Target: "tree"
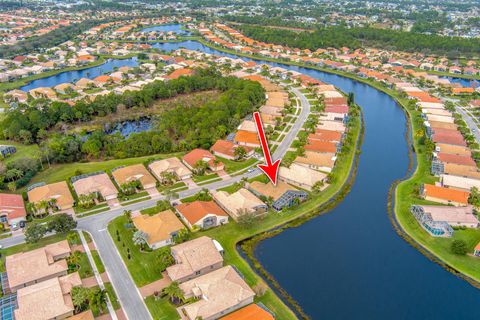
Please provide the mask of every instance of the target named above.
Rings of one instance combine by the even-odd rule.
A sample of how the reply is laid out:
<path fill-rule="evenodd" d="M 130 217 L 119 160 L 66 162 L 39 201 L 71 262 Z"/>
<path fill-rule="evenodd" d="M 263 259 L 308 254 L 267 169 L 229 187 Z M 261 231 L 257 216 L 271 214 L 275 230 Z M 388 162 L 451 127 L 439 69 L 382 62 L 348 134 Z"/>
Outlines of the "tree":
<path fill-rule="evenodd" d="M 91 290 L 89 298 L 89 304 L 90 308 L 94 311 L 97 310 L 101 312 L 99 313 L 103 313 L 103 310 L 106 304 L 106 299 L 107 295 L 105 290 L 97 289 L 95 290 Z"/>
<path fill-rule="evenodd" d="M 468 253 L 467 243 L 463 240 L 454 240 L 451 245 L 451 250 L 454 254 L 459 255 L 466 255 L 467 251 Z"/>
<path fill-rule="evenodd" d="M 206 171 L 208 168 L 208 163 L 200 159 L 195 163 L 193 167 L 195 171 L 196 174 L 200 175 L 204 175 Z"/>
<path fill-rule="evenodd" d="M 312 187 L 312 191 L 315 193 L 320 193 L 321 189 L 323 188 L 325 184 L 323 180 L 322 180 L 315 182 L 315 183 Z"/>
<path fill-rule="evenodd" d="M 91 289 L 85 287 L 79 286 L 77 287 L 73 287 L 71 291 L 72 300 L 76 313 L 84 311 L 87 309 L 89 303 L 89 299 L 91 295 Z"/>
<path fill-rule="evenodd" d="M 477 187 L 472 187 L 471 192 L 470 190 L 470 195 L 467 202 L 478 208 L 480 205 L 480 193 Z"/>
<path fill-rule="evenodd" d="M 188 241 L 190 238 L 190 234 L 187 229 L 181 229 L 174 238 L 176 244 L 179 244 Z"/>
<path fill-rule="evenodd" d="M 45 235 L 47 233 L 47 229 L 43 224 L 37 223 L 32 223 L 28 224 L 25 230 L 25 241 L 28 243 L 35 243 L 42 239 Z"/>
<path fill-rule="evenodd" d="M 147 244 L 148 238 L 148 234 L 141 230 L 137 230 L 133 235 L 132 240 L 134 244 L 140 246 L 141 250 L 143 250 L 145 245 Z"/>
<path fill-rule="evenodd" d="M 173 303 L 177 303 L 182 302 L 185 300 L 184 295 L 182 291 L 179 286 L 178 282 L 174 281 L 168 286 L 166 287 L 162 290 L 162 293 L 168 297 Z"/>
<path fill-rule="evenodd" d="M 254 225 L 257 220 L 258 220 L 258 216 L 254 212 L 250 212 L 246 209 L 239 209 L 237 214 L 238 218 L 237 223 L 247 228 L 249 228 Z"/>
<path fill-rule="evenodd" d="M 48 230 L 50 231 L 54 231 L 57 233 L 66 233 L 76 228 L 77 224 L 77 223 L 73 218 L 73 217 L 69 215 L 64 213 L 65 214 L 60 214 L 53 217 L 53 218 L 48 224 Z"/>
<path fill-rule="evenodd" d="M 163 171 L 160 175 L 161 181 L 163 184 L 168 185 L 172 185 L 176 180 L 176 176 L 174 173 L 167 171 Z"/>
<path fill-rule="evenodd" d="M 247 153 L 244 147 L 240 146 L 234 149 L 234 155 L 235 159 L 240 160 L 244 159 L 246 157 Z"/>

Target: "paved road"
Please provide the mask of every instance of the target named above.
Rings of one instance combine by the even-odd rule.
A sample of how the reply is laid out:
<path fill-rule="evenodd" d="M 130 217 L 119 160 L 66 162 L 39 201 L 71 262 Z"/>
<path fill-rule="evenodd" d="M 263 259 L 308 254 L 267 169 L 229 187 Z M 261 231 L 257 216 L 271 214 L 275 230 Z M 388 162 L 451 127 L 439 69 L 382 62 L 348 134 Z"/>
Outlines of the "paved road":
<path fill-rule="evenodd" d="M 157 197 L 133 204 L 112 209 L 108 211 L 77 219 L 78 223 L 77 229 L 89 232 L 93 240 L 103 262 L 106 270 L 127 318 L 133 320 L 147 320 L 152 318 L 134 282 L 120 256 L 113 241 L 108 232 L 107 227 L 109 222 L 116 217 L 122 215 L 125 210 L 141 210 L 154 206 L 158 200 L 164 200 L 165 196 L 159 195 Z M 292 89 L 292 92 L 299 97 L 302 109 L 292 128 L 272 155 L 273 160 L 282 158 L 285 154 L 305 122 L 310 112 L 310 104 L 304 95 L 298 89 Z M 215 190 L 232 184 L 239 181 L 243 178 L 251 178 L 261 174 L 260 170 L 256 168 L 252 171 L 220 181 L 179 192 L 179 197 L 184 198 L 193 195 L 204 188 L 211 190 Z M 23 234 L 0 240 L 0 245 L 6 248 L 24 242 Z"/>
<path fill-rule="evenodd" d="M 464 109 L 459 105 L 458 104 L 458 100 L 450 98 L 444 97 L 439 97 L 443 100 L 452 102 L 455 106 L 455 108 L 456 112 L 460 114 L 466 123 L 475 139 L 476 139 L 476 142 L 480 144 L 480 131 L 478 125 L 474 120 L 473 116 Z"/>

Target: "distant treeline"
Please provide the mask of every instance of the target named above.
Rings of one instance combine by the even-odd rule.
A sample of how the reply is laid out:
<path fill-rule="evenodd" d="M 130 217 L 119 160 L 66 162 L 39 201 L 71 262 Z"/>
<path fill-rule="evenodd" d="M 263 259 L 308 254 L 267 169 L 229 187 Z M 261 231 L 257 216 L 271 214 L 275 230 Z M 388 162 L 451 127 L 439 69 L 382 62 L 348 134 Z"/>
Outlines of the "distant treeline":
<path fill-rule="evenodd" d="M 315 50 L 319 48 L 336 47 L 334 48 L 345 47 L 354 48 L 371 47 L 382 49 L 424 53 L 429 54 L 446 55 L 450 57 L 458 57 L 463 56 L 472 57 L 476 57 L 480 56 L 480 39 L 473 39 L 420 34 L 416 33 L 372 28 L 358 28 L 330 27 L 317 29 L 313 33 L 274 29 L 260 26 L 243 24 L 245 25 L 235 26 L 244 34 L 256 40 L 304 49 Z"/>
<path fill-rule="evenodd" d="M 71 39 L 89 29 L 105 21 L 91 20 L 78 23 L 69 25 L 69 26 L 60 27 L 52 31 L 42 35 L 33 37 L 20 41 L 15 44 L 4 46 L 0 46 L 0 58 L 9 58 L 20 55 L 30 54 L 41 49 L 45 49 L 56 46 Z"/>

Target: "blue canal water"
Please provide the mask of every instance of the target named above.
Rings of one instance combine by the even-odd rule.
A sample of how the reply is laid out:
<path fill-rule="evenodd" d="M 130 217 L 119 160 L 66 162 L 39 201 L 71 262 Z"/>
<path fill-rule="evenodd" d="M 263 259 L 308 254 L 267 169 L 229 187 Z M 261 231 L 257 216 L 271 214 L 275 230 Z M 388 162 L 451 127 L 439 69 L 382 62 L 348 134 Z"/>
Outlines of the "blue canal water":
<path fill-rule="evenodd" d="M 397 235 L 388 219 L 387 208 L 388 191 L 393 181 L 404 177 L 408 169 L 408 144 L 405 138 L 407 120 L 400 106 L 387 95 L 369 86 L 347 78 L 314 70 L 275 63 L 265 62 L 269 64 L 301 72 L 336 86 L 345 92 L 354 92 L 356 101 L 363 110 L 366 130 L 356 179 L 349 194 L 337 207 L 327 214 L 313 219 L 299 227 L 286 230 L 280 234 L 259 244 L 255 253 L 258 259 L 266 268 L 313 319 L 480 319 L 480 291 L 426 258 Z M 167 51 L 183 47 L 215 54 L 236 57 L 204 46 L 197 42 L 190 42 L 157 44 L 157 47 Z"/>
<path fill-rule="evenodd" d="M 263 62 L 303 73 L 332 84 L 345 92 L 354 92 L 356 101 L 363 110 L 366 130 L 356 179 L 349 194 L 337 207 L 327 214 L 313 219 L 299 227 L 286 230 L 280 234 L 259 244 L 255 253 L 258 259 L 266 268 L 313 319 L 480 319 L 480 291 L 430 261 L 396 234 L 388 218 L 387 209 L 387 197 L 389 188 L 393 181 L 405 176 L 408 166 L 408 145 L 405 138 L 406 128 L 406 118 L 400 106 L 387 95 L 354 80 L 314 70 L 277 63 Z M 171 51 L 182 47 L 235 58 L 239 57 L 214 50 L 194 41 L 187 41 L 178 43 L 159 43 L 154 46 L 165 51 Z M 57 75 L 41 86 L 50 86 L 70 80 L 56 81 Z M 63 77 L 79 79 L 87 74 Z M 246 61 L 254 59 L 240 57 Z"/>
<path fill-rule="evenodd" d="M 20 88 L 20 89 L 24 91 L 28 91 L 40 87 L 52 87 L 62 83 L 69 83 L 73 81 L 77 81 L 82 78 L 92 79 L 103 74 L 112 72 L 115 68 L 119 68 L 125 66 L 134 67 L 138 65 L 137 57 L 133 57 L 128 59 L 109 59 L 104 63 L 98 66 L 93 67 L 80 70 L 62 72 L 58 74 L 51 76 L 35 80 Z"/>
<path fill-rule="evenodd" d="M 161 32 L 168 32 L 172 31 L 176 33 L 178 35 L 187 35 L 191 33 L 186 30 L 183 30 L 181 24 L 170 24 L 168 25 L 162 25 L 145 28 L 140 31 L 145 32 L 150 32 L 154 31 Z"/>

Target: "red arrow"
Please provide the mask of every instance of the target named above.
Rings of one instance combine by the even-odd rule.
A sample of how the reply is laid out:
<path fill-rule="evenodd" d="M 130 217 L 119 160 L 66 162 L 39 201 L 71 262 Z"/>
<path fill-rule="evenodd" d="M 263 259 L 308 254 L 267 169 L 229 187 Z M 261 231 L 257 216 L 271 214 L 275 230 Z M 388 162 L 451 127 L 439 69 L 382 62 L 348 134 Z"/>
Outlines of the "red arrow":
<path fill-rule="evenodd" d="M 269 178 L 274 185 L 276 185 L 279 166 L 281 159 L 276 160 L 273 164 L 271 157 L 263 126 L 259 112 L 254 112 L 253 114 L 258 133 L 260 139 L 261 145 L 266 163 L 267 164 L 261 164 L 257 165 L 259 169 L 261 169 Z"/>

